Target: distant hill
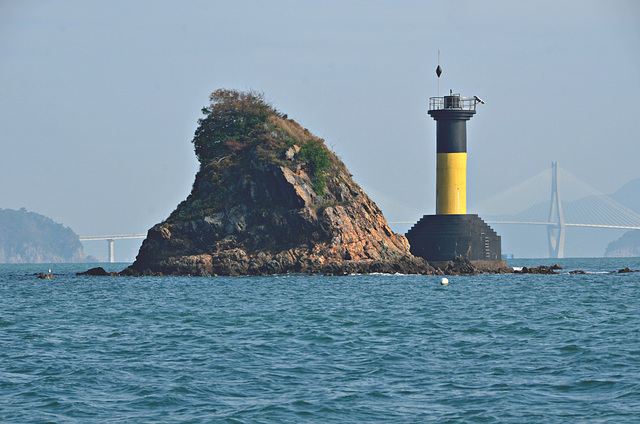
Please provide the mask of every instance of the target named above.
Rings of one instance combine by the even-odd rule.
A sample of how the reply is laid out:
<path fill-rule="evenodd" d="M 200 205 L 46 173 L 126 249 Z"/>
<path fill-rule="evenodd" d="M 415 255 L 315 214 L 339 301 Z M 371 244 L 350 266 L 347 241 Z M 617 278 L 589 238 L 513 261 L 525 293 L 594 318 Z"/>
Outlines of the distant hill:
<path fill-rule="evenodd" d="M 93 258 L 88 258 L 78 237 L 71 229 L 53 221 L 48 217 L 23 209 L 18 210 L 0 209 L 0 263 L 50 263 L 85 262 Z"/>
<path fill-rule="evenodd" d="M 620 238 L 610 243 L 607 247 L 605 253 L 605 257 L 640 257 L 640 230 L 628 231 Z"/>
<path fill-rule="evenodd" d="M 640 214 L 640 177 L 629 181 L 625 184 L 618 190 L 614 193 L 610 195 L 611 198 L 621 204 L 635 212 Z"/>
<path fill-rule="evenodd" d="M 627 231 L 621 238 L 610 243 L 607 247 L 605 253 L 605 257 L 636 257 L 640 256 L 640 230 Z M 640 178 L 628 182 L 610 196 L 611 198 L 635 212 L 640 214 Z"/>

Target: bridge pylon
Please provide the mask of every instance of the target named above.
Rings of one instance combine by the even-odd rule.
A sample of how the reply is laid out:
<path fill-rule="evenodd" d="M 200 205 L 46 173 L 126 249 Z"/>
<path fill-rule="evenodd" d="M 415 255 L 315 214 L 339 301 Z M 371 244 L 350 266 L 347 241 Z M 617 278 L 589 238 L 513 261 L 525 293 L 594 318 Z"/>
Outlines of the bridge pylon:
<path fill-rule="evenodd" d="M 548 238 L 549 258 L 564 258 L 565 230 L 565 225 L 558 179 L 558 162 L 552 162 L 551 187 L 551 199 L 547 230 Z"/>

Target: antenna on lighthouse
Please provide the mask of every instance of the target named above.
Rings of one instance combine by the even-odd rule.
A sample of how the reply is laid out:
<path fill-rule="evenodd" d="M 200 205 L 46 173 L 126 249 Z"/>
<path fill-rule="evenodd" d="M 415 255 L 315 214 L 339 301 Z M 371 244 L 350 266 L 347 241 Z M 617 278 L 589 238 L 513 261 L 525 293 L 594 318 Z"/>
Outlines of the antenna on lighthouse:
<path fill-rule="evenodd" d="M 442 72 L 442 69 L 440 65 L 440 51 L 438 48 L 438 65 L 436 69 L 436 74 L 438 78 L 438 92 L 437 96 L 439 97 L 440 79 L 439 79 Z"/>

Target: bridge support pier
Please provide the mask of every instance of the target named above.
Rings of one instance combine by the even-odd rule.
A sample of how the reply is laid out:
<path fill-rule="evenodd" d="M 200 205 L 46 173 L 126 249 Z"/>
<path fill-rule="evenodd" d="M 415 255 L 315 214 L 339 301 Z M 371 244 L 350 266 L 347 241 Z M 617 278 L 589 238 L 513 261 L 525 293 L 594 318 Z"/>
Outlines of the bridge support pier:
<path fill-rule="evenodd" d="M 109 263 L 114 263 L 114 239 L 107 239 L 108 249 L 108 255 L 107 253 Z"/>
<path fill-rule="evenodd" d="M 115 262 L 114 255 L 114 241 L 124 239 L 144 239 L 146 236 L 146 234 L 124 234 L 120 235 L 93 236 L 80 236 L 79 239 L 81 242 L 88 241 L 106 240 L 108 245 L 107 257 L 107 261 L 111 263 Z"/>

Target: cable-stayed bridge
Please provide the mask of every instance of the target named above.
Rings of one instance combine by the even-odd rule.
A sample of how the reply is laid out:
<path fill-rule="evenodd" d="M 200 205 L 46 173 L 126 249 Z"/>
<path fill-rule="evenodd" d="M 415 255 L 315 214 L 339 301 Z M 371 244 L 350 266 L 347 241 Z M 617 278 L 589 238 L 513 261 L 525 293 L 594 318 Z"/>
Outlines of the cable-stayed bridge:
<path fill-rule="evenodd" d="M 560 167 L 554 162 L 550 168 L 515 186 L 493 196 L 469 208 L 473 213 L 477 213 L 483 220 L 490 224 L 535 225 L 546 228 L 549 252 L 549 258 L 564 258 L 566 227 L 581 227 L 635 230 L 640 228 L 640 215 L 617 202 L 607 195 L 590 186 Z M 407 217 L 407 220 L 390 221 L 390 224 L 414 224 L 421 215 L 415 208 L 404 205 L 400 201 L 370 189 L 370 195 L 385 212 L 391 211 L 390 215 Z"/>
<path fill-rule="evenodd" d="M 492 197 L 477 205 L 474 209 L 489 223 L 531 225 L 547 226 L 549 256 L 555 258 L 564 258 L 564 246 L 567 227 L 584 227 L 634 230 L 640 228 L 640 215 L 617 202 L 607 195 L 597 190 L 558 166 L 554 161 L 552 167 L 509 189 Z"/>

